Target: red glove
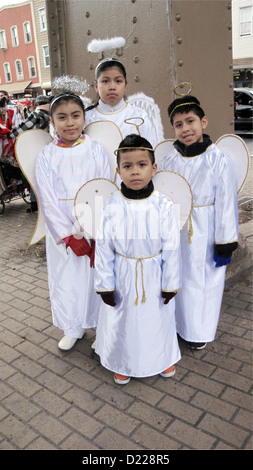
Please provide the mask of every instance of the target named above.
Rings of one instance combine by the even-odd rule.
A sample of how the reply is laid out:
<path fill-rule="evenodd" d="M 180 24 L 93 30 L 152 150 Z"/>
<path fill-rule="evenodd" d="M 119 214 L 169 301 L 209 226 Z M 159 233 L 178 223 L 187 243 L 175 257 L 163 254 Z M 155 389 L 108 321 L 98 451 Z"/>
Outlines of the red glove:
<path fill-rule="evenodd" d="M 82 256 L 86 255 L 90 256 L 91 250 L 91 248 L 88 242 L 83 237 L 81 238 L 77 238 L 72 235 L 71 235 L 66 243 L 66 248 L 70 247 L 74 253 L 78 256 Z"/>
<path fill-rule="evenodd" d="M 105 304 L 106 303 L 108 305 L 113 306 L 117 305 L 116 304 L 114 296 L 114 293 L 112 292 L 108 293 L 105 293 L 101 294 L 101 297 Z"/>
<path fill-rule="evenodd" d="M 164 299 L 164 304 L 168 304 L 168 303 L 176 294 L 176 292 L 163 292 L 162 290 L 162 296 L 165 300 Z"/>

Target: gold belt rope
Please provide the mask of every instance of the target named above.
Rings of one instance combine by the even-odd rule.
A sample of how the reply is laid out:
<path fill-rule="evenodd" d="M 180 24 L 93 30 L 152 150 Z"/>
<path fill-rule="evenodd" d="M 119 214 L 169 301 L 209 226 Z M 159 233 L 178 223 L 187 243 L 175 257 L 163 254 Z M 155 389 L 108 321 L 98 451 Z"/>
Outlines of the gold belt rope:
<path fill-rule="evenodd" d="M 160 252 L 154 255 L 146 257 L 138 257 L 140 258 L 130 257 L 126 256 L 117 252 L 115 253 L 118 255 L 127 259 L 131 259 L 136 260 L 136 269 L 135 267 L 136 275 L 135 287 L 136 289 L 136 296 L 137 294 L 134 304 L 137 305 L 138 305 L 139 296 L 138 291 L 138 285 L 137 287 L 138 279 L 138 265 L 139 261 L 141 265 L 141 269 L 142 287 L 143 290 L 142 301 L 140 302 L 145 303 L 146 301 L 146 297 L 144 285 L 143 272 L 143 260 L 150 259 L 155 257 L 162 253 L 161 252 L 160 250 Z"/>
<path fill-rule="evenodd" d="M 192 215 L 190 215 L 189 222 L 188 239 L 188 243 L 191 243 L 191 238 L 193 234 L 192 217 Z M 193 208 L 207 207 L 212 206 L 215 204 L 213 203 L 209 203 L 211 204 L 201 205 L 193 205 Z"/>

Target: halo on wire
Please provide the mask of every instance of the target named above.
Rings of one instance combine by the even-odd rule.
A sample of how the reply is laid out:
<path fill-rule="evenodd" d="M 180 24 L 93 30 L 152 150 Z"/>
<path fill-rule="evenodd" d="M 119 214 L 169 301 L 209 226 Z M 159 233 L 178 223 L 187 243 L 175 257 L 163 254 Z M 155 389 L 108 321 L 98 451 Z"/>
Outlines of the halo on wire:
<path fill-rule="evenodd" d="M 174 89 L 175 90 L 173 90 L 176 95 L 181 97 L 186 96 L 191 94 L 193 88 L 191 83 L 189 82 L 182 82 L 178 84 Z M 185 86 L 189 86 L 189 90 L 185 93 L 179 93 L 176 89 L 180 87 L 181 89 L 185 87 Z"/>

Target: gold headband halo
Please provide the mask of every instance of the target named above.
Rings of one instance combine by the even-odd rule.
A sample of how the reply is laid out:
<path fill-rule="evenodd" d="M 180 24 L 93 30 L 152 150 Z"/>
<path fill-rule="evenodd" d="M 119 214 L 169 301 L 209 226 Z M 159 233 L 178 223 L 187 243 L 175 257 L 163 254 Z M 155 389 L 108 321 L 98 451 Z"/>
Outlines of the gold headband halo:
<path fill-rule="evenodd" d="M 170 117 L 177 108 L 182 106 L 193 105 L 193 104 L 200 107 L 200 105 L 195 102 L 186 102 L 184 103 L 178 104 L 178 105 L 174 107 L 169 116 Z"/>
<path fill-rule="evenodd" d="M 192 88 L 193 88 L 191 83 L 189 82 L 182 82 L 180 83 L 175 87 L 173 91 L 174 91 L 174 93 L 178 96 L 185 96 L 190 94 L 192 90 Z M 189 85 L 189 89 L 187 93 L 179 93 L 176 91 L 178 87 L 179 87 L 183 88 L 185 85 Z"/>
<path fill-rule="evenodd" d="M 155 151 L 153 148 L 141 147 L 123 147 L 116 149 L 114 152 L 114 153 L 117 157 L 117 153 L 116 152 L 123 150 L 147 150 L 152 152 L 156 152 Z"/>

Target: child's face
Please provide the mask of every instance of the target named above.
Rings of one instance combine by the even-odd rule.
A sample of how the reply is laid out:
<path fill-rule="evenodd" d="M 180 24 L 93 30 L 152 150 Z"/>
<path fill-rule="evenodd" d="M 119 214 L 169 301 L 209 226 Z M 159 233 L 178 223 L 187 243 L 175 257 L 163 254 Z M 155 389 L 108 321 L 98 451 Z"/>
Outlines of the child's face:
<path fill-rule="evenodd" d="M 113 67 L 105 70 L 100 74 L 95 84 L 95 88 L 101 99 L 105 103 L 114 106 L 119 103 L 124 96 L 127 86 L 125 78 L 121 71 L 118 67 Z"/>
<path fill-rule="evenodd" d="M 61 141 L 68 146 L 72 146 L 80 136 L 83 129 L 85 120 L 84 117 L 84 113 L 80 106 L 73 101 L 69 101 L 67 102 L 62 102 L 55 110 L 52 117 L 51 121 Z"/>
<path fill-rule="evenodd" d="M 190 111 L 189 113 L 175 113 L 173 120 L 173 128 L 175 135 L 176 139 L 178 140 L 186 146 L 190 145 L 197 142 L 203 142 L 203 131 L 207 128 L 208 120 L 205 115 L 201 120 L 194 112 Z"/>
<path fill-rule="evenodd" d="M 125 185 L 129 188 L 133 190 L 139 190 L 147 186 L 150 181 L 156 172 L 157 166 L 156 164 L 152 164 L 150 158 L 149 154 L 147 150 L 141 150 L 137 149 L 132 151 L 122 152 L 120 154 L 120 164 L 117 171 Z"/>

